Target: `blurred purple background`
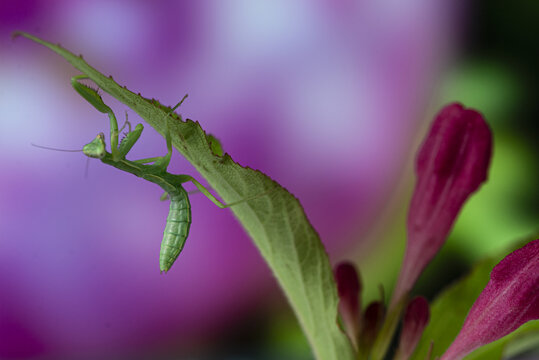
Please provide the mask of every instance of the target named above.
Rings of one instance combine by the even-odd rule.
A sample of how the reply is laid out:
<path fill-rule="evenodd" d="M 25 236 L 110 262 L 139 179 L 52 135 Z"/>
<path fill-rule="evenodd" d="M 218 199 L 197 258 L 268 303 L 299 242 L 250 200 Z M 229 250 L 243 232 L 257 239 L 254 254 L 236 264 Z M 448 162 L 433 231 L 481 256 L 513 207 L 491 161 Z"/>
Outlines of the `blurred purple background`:
<path fill-rule="evenodd" d="M 429 106 L 438 74 L 451 51 L 456 22 L 452 2 L 412 1 L 229 1 L 163 2 L 139 1 L 46 2 L 36 1 L 0 2 L 0 151 L 3 155 L 0 182 L 0 358 L 134 358 L 134 354 L 185 353 L 209 346 L 209 340 L 221 337 L 249 314 L 269 307 L 263 303 L 282 300 L 272 276 L 253 245 L 229 211 L 219 209 L 201 195 L 192 195 L 193 225 L 185 250 L 167 276 L 158 274 L 158 253 L 169 203 L 159 201 L 160 188 L 92 160 L 85 179 L 86 158 L 81 154 L 54 152 L 31 147 L 30 143 L 77 150 L 103 130 L 108 136 L 108 120 L 70 89 L 69 78 L 78 73 L 64 60 L 43 47 L 21 38 L 11 43 L 10 32 L 23 30 L 82 54 L 92 66 L 134 91 L 173 105 L 187 92 L 190 96 L 178 112 L 201 123 L 204 129 L 216 135 L 234 160 L 267 173 L 298 197 L 333 258 L 361 245 L 394 189 Z M 131 159 L 165 154 L 165 140 L 148 126 L 130 155 Z M 197 175 L 176 151 L 169 171 Z M 105 95 L 120 120 L 127 108 Z M 141 121 L 128 110 L 132 124 Z"/>

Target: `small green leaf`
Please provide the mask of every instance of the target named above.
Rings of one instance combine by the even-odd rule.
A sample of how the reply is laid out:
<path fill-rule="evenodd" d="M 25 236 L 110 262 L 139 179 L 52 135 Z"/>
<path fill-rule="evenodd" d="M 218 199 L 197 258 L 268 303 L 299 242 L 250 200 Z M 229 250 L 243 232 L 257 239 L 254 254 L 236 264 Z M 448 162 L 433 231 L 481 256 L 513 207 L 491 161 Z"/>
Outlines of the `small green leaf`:
<path fill-rule="evenodd" d="M 430 321 L 426 328 L 413 356 L 412 359 L 423 360 L 426 358 L 431 342 L 433 342 L 432 358 L 442 355 L 453 341 L 460 330 L 467 314 L 474 302 L 488 282 L 490 272 L 497 262 L 496 260 L 490 259 L 481 262 L 476 265 L 470 274 L 442 292 L 431 305 L 431 316 Z"/>
<path fill-rule="evenodd" d="M 539 339 L 539 321 L 530 321 L 513 332 L 498 340 L 475 350 L 475 351 L 465 357 L 465 360 L 497 360 L 509 355 L 507 352 L 514 352 L 514 356 L 526 350 L 530 347 L 537 347 L 537 339 Z"/>
<path fill-rule="evenodd" d="M 167 121 L 174 146 L 199 172 L 222 198 L 225 202 L 229 203 L 262 194 L 266 195 L 230 208 L 249 234 L 273 272 L 289 300 L 309 341 L 317 359 L 325 359 L 345 360 L 354 358 L 353 350 L 348 339 L 337 324 L 337 312 L 338 298 L 332 270 L 328 257 L 318 235 L 309 222 L 298 200 L 285 189 L 267 176 L 259 171 L 243 167 L 236 163 L 226 154 L 222 157 L 217 156 L 212 152 L 205 133 L 198 122 L 189 120 L 183 121 L 178 115 L 173 114 L 174 121 Z M 161 134 L 165 134 L 165 118 L 169 108 L 162 105 L 157 101 L 148 99 L 134 93 L 121 86 L 86 63 L 82 58 L 56 45 L 47 42 L 28 34 L 19 32 L 15 34 L 23 36 L 47 47 L 63 57 L 75 67 L 88 77 L 104 91 L 131 108 Z"/>
<path fill-rule="evenodd" d="M 441 356 L 451 344 L 461 329 L 467 315 L 472 306 L 489 281 L 491 272 L 495 265 L 511 251 L 507 251 L 506 253 L 478 262 L 469 274 L 441 292 L 431 305 L 431 318 L 412 357 L 415 360 L 425 360 L 432 341 L 433 344 L 432 359 Z M 530 334 L 539 334 L 539 321 L 530 321 L 512 333 L 494 342 L 479 348 L 464 358 L 468 360 L 492 360 L 501 359 L 508 347 L 518 343 L 520 339 Z M 532 240 L 518 242 L 513 244 L 515 250 Z M 539 236 L 534 236 L 529 239 L 535 239 Z"/>

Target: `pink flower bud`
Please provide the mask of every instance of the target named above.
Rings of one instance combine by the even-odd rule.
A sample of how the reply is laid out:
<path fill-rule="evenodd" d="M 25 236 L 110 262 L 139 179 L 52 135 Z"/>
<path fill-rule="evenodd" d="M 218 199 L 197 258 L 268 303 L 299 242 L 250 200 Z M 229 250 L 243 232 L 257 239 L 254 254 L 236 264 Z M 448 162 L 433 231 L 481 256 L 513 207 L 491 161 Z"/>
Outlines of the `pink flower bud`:
<path fill-rule="evenodd" d="M 422 335 L 423 331 L 429 320 L 429 305 L 427 301 L 424 297 L 415 297 L 408 305 L 404 316 L 403 325 L 400 338 L 399 346 L 395 360 L 405 359 L 409 359 L 413 352 Z"/>
<path fill-rule="evenodd" d="M 539 319 L 539 238 L 507 256 L 492 270 L 489 282 L 476 301 L 469 312 L 461 330 L 452 344 L 440 360 L 461 359 L 476 348 L 494 341 L 510 333 L 528 321 Z"/>
<path fill-rule="evenodd" d="M 356 268 L 352 263 L 347 262 L 343 262 L 338 264 L 335 270 L 335 276 L 340 300 L 339 303 L 339 310 L 347 333 L 356 349 L 357 347 L 360 325 L 360 308 L 361 310 L 360 299 L 361 285 Z"/>
<path fill-rule="evenodd" d="M 465 109 L 462 105 L 455 103 L 444 107 L 436 117 L 426 138 L 417 156 L 416 163 L 417 182 L 409 211 L 407 225 L 407 243 L 406 252 L 402 268 L 392 300 L 392 306 L 396 305 L 411 289 L 422 271 L 440 249 L 465 201 L 486 179 L 491 156 L 492 138 L 490 130 L 480 113 L 471 109 Z"/>

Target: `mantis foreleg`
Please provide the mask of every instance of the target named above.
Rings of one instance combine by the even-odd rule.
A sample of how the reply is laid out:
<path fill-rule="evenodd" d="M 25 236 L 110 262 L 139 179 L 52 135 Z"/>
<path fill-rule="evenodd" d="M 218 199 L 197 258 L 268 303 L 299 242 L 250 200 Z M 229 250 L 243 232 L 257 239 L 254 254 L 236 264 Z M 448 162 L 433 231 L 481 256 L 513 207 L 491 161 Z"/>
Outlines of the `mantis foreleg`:
<path fill-rule="evenodd" d="M 118 161 L 121 157 L 118 147 L 119 138 L 118 123 L 116 118 L 111 108 L 105 104 L 97 91 L 78 81 L 89 77 L 88 76 L 82 75 L 71 77 L 71 83 L 74 89 L 86 100 L 99 111 L 108 115 L 110 122 L 110 131 L 111 153 L 114 161 Z M 138 131 L 142 132 L 142 128 Z"/>

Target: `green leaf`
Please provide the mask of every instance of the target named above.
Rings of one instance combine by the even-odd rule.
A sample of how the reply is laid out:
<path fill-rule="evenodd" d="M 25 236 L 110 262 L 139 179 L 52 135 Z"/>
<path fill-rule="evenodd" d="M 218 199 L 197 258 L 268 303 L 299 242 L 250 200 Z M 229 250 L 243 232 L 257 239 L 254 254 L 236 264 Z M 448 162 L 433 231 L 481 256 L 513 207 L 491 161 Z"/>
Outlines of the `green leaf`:
<path fill-rule="evenodd" d="M 413 356 L 412 359 L 425 360 L 432 341 L 433 343 L 432 359 L 437 356 L 441 356 L 453 341 L 460 330 L 467 314 L 474 302 L 488 282 L 491 270 L 496 265 L 497 261 L 492 259 L 488 259 L 481 262 L 476 265 L 470 274 L 442 292 L 431 305 L 431 314 L 430 321 L 426 328 Z"/>
<path fill-rule="evenodd" d="M 253 240 L 279 282 L 297 316 L 317 359 L 354 359 L 354 354 L 350 342 L 337 323 L 337 309 L 338 299 L 331 266 L 327 255 L 318 235 L 309 222 L 298 200 L 285 189 L 261 172 L 238 165 L 227 153 L 222 157 L 217 156 L 212 152 L 206 135 L 199 123 L 189 120 L 184 121 L 174 113 L 175 121 L 168 121 L 173 145 L 198 171 L 221 197 L 225 202 L 229 203 L 262 194 L 266 195 L 230 208 Z M 136 94 L 121 86 L 89 65 L 80 57 L 59 46 L 47 42 L 28 34 L 19 32 L 14 34 L 23 36 L 47 47 L 63 57 L 75 67 L 88 77 L 103 90 L 132 109 L 163 136 L 165 132 L 165 117 L 169 108 L 162 105 L 157 101 L 148 99 Z"/>
<path fill-rule="evenodd" d="M 478 262 L 469 274 L 447 288 L 432 302 L 430 322 L 427 326 L 412 358 L 416 360 L 425 360 L 432 341 L 433 347 L 431 358 L 434 359 L 442 355 L 453 341 L 459 332 L 470 309 L 487 284 L 490 278 L 490 273 L 496 264 L 511 251 L 507 251 L 506 253 Z M 539 321 L 532 321 L 525 324 L 515 331 L 496 341 L 477 349 L 464 358 L 468 360 L 492 360 L 501 359 L 507 350 L 531 334 L 537 336 L 539 332 Z M 517 241 L 513 245 L 513 251 L 530 241 Z M 533 344 L 537 347 L 537 339 Z M 529 238 L 536 239 L 537 235 Z"/>
<path fill-rule="evenodd" d="M 505 356 L 510 356 L 509 352 L 514 353 L 510 355 L 516 355 L 532 347 L 537 347 L 537 339 L 539 339 L 539 321 L 530 321 L 511 333 L 496 341 L 479 348 L 464 358 L 467 360 L 494 360 L 501 359 Z"/>

